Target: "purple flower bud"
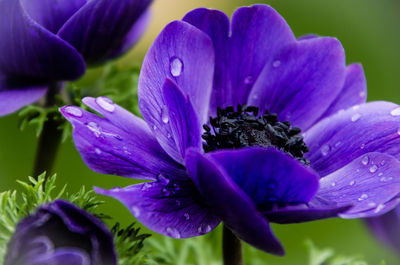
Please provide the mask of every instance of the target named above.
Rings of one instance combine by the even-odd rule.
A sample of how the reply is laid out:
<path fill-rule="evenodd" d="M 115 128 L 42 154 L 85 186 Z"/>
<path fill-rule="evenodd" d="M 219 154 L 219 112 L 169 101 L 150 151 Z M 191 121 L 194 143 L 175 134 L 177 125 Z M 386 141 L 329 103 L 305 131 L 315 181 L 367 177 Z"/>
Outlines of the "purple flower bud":
<path fill-rule="evenodd" d="M 113 265 L 117 264 L 113 241 L 113 237 L 105 225 L 93 216 L 72 204 L 62 200 L 56 200 L 58 201 L 42 206 L 33 214 L 20 221 L 12 238 L 8 245 L 8 248 L 4 265 Z"/>

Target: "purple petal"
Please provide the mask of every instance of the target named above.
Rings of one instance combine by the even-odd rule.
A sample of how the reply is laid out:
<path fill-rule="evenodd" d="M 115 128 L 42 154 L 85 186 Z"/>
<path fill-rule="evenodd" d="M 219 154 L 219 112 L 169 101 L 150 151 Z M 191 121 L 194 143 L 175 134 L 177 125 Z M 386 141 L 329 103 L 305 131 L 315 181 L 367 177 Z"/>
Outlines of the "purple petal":
<path fill-rule="evenodd" d="M 88 1 L 86 0 L 20 0 L 23 7 L 29 16 L 39 24 L 51 32 L 55 34 L 68 19 Z"/>
<path fill-rule="evenodd" d="M 330 106 L 325 112 L 320 119 L 330 116 L 341 110 L 344 110 L 355 105 L 358 105 L 366 102 L 367 94 L 367 88 L 366 81 L 363 69 L 360 64 L 352 64 L 347 67 L 346 72 L 346 77 L 345 82 L 343 88 L 337 97 Z"/>
<path fill-rule="evenodd" d="M 184 158 L 187 147 L 195 147 L 200 150 L 202 149 L 201 130 L 201 125 L 199 124 L 197 116 L 190 101 L 189 97 L 185 97 L 175 83 L 168 78 L 164 84 L 163 91 L 164 100 L 166 104 L 166 108 L 164 111 L 162 119 L 165 125 L 169 123 L 170 134 L 164 135 L 164 139 L 159 142 L 163 143 L 168 141 L 168 138 L 173 138 L 176 144 L 175 148 L 169 152 L 169 146 L 163 146 L 166 151 L 173 154 L 177 151 L 179 152 L 179 157 L 175 157 L 175 160 L 184 162 L 183 158 Z M 161 132 L 161 127 L 160 130 L 156 130 L 156 132 Z"/>
<path fill-rule="evenodd" d="M 155 179 L 157 175 L 165 172 L 169 173 L 173 172 L 174 177 L 178 178 L 185 174 L 183 167 L 172 160 L 162 149 L 143 120 L 139 119 L 122 108 L 112 103 L 108 98 L 101 97 L 96 99 L 90 98 L 85 98 L 85 103 L 105 116 L 105 119 L 74 106 L 65 106 L 60 110 L 67 120 L 70 121 L 74 128 L 73 136 L 74 142 L 84 161 L 91 169 L 99 173 L 119 175 L 133 178 L 150 179 Z"/>
<path fill-rule="evenodd" d="M 175 238 L 186 238 L 201 235 L 209 232 L 219 224 L 220 220 L 207 209 L 199 204 L 200 196 L 194 185 L 188 178 L 180 181 L 165 178 L 156 182 L 149 182 L 131 186 L 124 188 L 116 188 L 109 190 L 94 188 L 97 193 L 113 197 L 123 203 L 139 221 L 147 227 L 156 232 Z"/>
<path fill-rule="evenodd" d="M 86 255 L 81 251 L 72 248 L 70 249 L 66 248 L 64 249 L 65 248 L 58 250 L 51 254 L 40 256 L 40 257 L 30 261 L 31 262 L 28 261 L 27 265 L 82 265 L 91 265 L 90 261 L 88 256 Z"/>
<path fill-rule="evenodd" d="M 309 130 L 305 132 L 305 141 L 310 150 L 306 155 L 310 161 L 313 168 L 322 176 L 327 175 L 343 167 L 362 155 L 371 152 L 379 152 L 388 154 L 400 159 L 400 139 L 399 135 L 400 121 L 400 107 L 395 104 L 387 102 L 372 102 L 366 104 L 358 105 L 329 117 L 321 121 Z"/>
<path fill-rule="evenodd" d="M 95 1 L 89 1 L 65 23 L 58 33 L 59 36 L 70 43 L 82 54 L 88 64 L 98 64 L 120 55 L 115 52 L 126 51 L 126 43 L 132 41 L 132 39 L 126 40 L 127 36 L 133 36 L 131 30 L 140 19 L 152 2 L 152 0 L 99 0 Z M 142 32 L 144 30 L 140 27 L 137 29 Z"/>
<path fill-rule="evenodd" d="M 22 8 L 19 0 L 11 1 L 0 1 L 0 74 L 10 78 L 15 78 L 19 80 L 29 78 L 37 80 L 74 80 L 81 76 L 85 71 L 85 65 L 82 57 L 73 47 L 50 32 L 31 19 Z"/>
<path fill-rule="evenodd" d="M 184 20 L 194 25 L 209 35 L 212 39 L 214 43 L 216 54 L 216 69 L 214 81 L 214 87 L 212 99 L 212 112 L 216 112 L 216 107 L 225 107 L 229 105 L 244 104 L 246 102 L 252 86 L 266 63 L 283 47 L 288 44 L 296 40 L 290 28 L 282 17 L 273 9 L 266 5 L 255 5 L 250 7 L 243 7 L 238 9 L 232 16 L 232 22 L 231 35 L 229 38 L 229 20 L 226 15 L 217 11 L 204 9 L 198 9 L 191 12 L 185 16 Z"/>
<path fill-rule="evenodd" d="M 14 88 L 10 90 L 2 90 L 2 85 L 0 82 L 0 116 L 4 116 L 12 113 L 16 111 L 24 106 L 31 104 L 43 97 L 47 91 L 47 87 L 45 86 L 31 87 L 18 89 Z"/>
<path fill-rule="evenodd" d="M 165 105 L 162 92 L 164 83 L 167 77 L 173 80 L 182 91 L 184 95 L 189 97 L 202 125 L 206 122 L 212 86 L 214 69 L 214 53 L 212 43 L 208 36 L 196 28 L 187 23 L 179 21 L 174 21 L 165 27 L 148 51 L 142 66 L 138 87 L 139 105 L 142 115 L 151 127 L 155 126 L 158 128 L 162 123 L 162 112 Z"/>
<path fill-rule="evenodd" d="M 288 120 L 293 124 L 304 130 L 308 128 L 324 113 L 327 108 L 335 99 L 343 87 L 345 75 L 345 59 L 343 47 L 337 39 L 327 38 L 315 38 L 299 41 L 286 47 L 279 53 L 274 55 L 266 65 L 257 80 L 250 94 L 248 104 L 258 106 L 262 112 L 267 109 L 270 111 L 278 114 L 280 120 Z"/>
<path fill-rule="evenodd" d="M 400 253 L 400 205 L 397 208 L 384 215 L 371 218 L 365 219 L 369 227 L 376 236 L 382 241 L 390 247 L 391 247 L 399 253 Z"/>
<path fill-rule="evenodd" d="M 347 165 L 320 179 L 320 188 L 314 200 L 311 204 L 317 204 L 322 206 L 327 203 L 334 203 L 338 206 L 352 205 L 353 207 L 346 212 L 339 215 L 344 218 L 354 218 L 367 217 L 381 214 L 395 207 L 395 204 L 390 203 L 400 192 L 400 162 L 395 158 L 386 154 L 372 152 L 361 156 L 355 159 Z"/>
<path fill-rule="evenodd" d="M 260 249 L 273 254 L 280 255 L 284 255 L 284 250 L 279 242 L 273 234 L 270 228 L 268 221 L 262 217 L 251 200 L 235 183 L 230 177 L 224 168 L 211 158 L 203 155 L 196 150 L 192 149 L 188 149 L 186 156 L 186 166 L 190 176 L 205 200 L 207 205 L 213 209 L 215 213 L 219 216 L 226 226 L 230 228 L 237 236 L 246 242 Z"/>
<path fill-rule="evenodd" d="M 231 178 L 259 207 L 266 205 L 270 206 L 276 203 L 293 204 L 306 203 L 310 201 L 317 192 L 319 177 L 315 172 L 298 161 L 284 153 L 274 148 L 250 147 L 252 148 L 244 148 L 236 150 L 225 150 L 209 153 L 209 156 L 217 161 L 226 171 Z"/>
<path fill-rule="evenodd" d="M 341 213 L 345 212 L 351 208 L 351 206 L 331 207 L 317 208 L 319 207 L 312 207 L 305 205 L 299 205 L 295 206 L 288 206 L 283 208 L 275 209 L 263 212 L 263 214 L 269 221 L 281 224 L 300 223 L 329 218 L 336 217 Z"/>

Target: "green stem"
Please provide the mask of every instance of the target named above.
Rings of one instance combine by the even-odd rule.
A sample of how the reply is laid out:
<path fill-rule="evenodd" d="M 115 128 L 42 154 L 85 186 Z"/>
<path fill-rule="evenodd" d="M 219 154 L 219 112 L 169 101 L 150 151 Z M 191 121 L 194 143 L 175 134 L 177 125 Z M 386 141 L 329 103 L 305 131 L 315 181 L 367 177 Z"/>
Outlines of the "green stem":
<path fill-rule="evenodd" d="M 33 177 L 37 178 L 39 175 L 45 171 L 50 175 L 52 171 L 57 153 L 59 146 L 61 142 L 62 135 L 62 131 L 57 128 L 60 126 L 60 121 L 56 120 L 54 114 L 50 114 L 47 118 L 40 136 L 37 148 L 35 162 L 33 172 Z M 49 86 L 49 89 L 46 95 L 45 103 L 45 107 L 49 108 L 56 105 L 56 96 L 59 92 L 60 86 L 58 83 L 54 83 Z"/>
<path fill-rule="evenodd" d="M 223 259 L 224 265 L 243 265 L 242 250 L 241 245 L 241 241 L 234 235 L 230 229 L 225 226 L 224 225 L 223 232 Z"/>

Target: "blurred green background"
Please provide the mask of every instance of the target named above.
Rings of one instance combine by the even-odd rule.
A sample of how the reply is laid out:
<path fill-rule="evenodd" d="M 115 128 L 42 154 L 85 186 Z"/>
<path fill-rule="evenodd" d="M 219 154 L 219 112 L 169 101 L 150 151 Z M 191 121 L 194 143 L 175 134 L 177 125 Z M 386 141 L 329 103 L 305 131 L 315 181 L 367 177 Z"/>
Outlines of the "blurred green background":
<path fill-rule="evenodd" d="M 268 3 L 283 15 L 297 36 L 310 33 L 338 37 L 346 50 L 347 63 L 361 62 L 365 68 L 368 84 L 368 101 L 377 100 L 387 100 L 400 104 L 399 84 L 400 80 L 400 33 L 400 0 L 279 0 L 263 1 L 215 0 L 155 0 L 153 7 L 153 20 L 148 31 L 138 45 L 130 53 L 116 61 L 121 67 L 139 65 L 147 49 L 156 36 L 168 22 L 180 18 L 188 11 L 200 6 L 220 9 L 230 14 L 239 6 L 260 3 Z M 343 254 L 360 254 L 371 264 L 378 264 L 383 259 L 390 265 L 400 264 L 399 258 L 375 241 L 361 221 L 333 219 L 297 225 L 274 225 L 274 230 L 285 246 L 287 254 L 284 258 L 273 257 L 255 250 L 247 249 L 245 254 L 259 256 L 264 264 L 305 264 L 307 254 L 303 242 L 310 237 L 318 247 L 328 246 Z M 31 173 L 37 141 L 34 130 L 28 129 L 22 132 L 18 128 L 18 115 L 14 114 L 0 119 L 0 190 L 17 188 L 16 179 L 24 179 Z M 108 188 L 133 184 L 132 180 L 119 177 L 96 174 L 87 168 L 80 158 L 70 139 L 61 146 L 56 165 L 59 185 L 67 183 L 72 191 L 76 191 L 82 185 Z M 125 208 L 116 201 L 105 198 L 107 202 L 104 211 L 127 224 L 134 220 Z M 88 84 L 93 83 L 101 73 L 101 69 L 94 69 L 89 72 L 82 82 Z"/>

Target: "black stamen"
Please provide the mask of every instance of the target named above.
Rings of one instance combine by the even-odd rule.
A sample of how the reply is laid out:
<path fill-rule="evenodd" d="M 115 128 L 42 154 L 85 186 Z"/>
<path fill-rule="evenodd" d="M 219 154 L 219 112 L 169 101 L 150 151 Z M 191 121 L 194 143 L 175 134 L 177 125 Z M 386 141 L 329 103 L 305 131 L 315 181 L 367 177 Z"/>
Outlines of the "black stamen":
<path fill-rule="evenodd" d="M 235 111 L 234 107 L 230 106 L 224 109 L 217 108 L 217 118 L 210 117 L 210 122 L 211 128 L 207 125 L 203 125 L 205 132 L 201 137 L 206 141 L 203 145 L 205 152 L 214 151 L 220 149 L 233 149 L 250 146 L 254 146 L 275 147 L 289 154 L 306 165 L 309 165 L 309 161 L 303 157 L 304 153 L 308 152 L 308 148 L 304 142 L 303 137 L 298 134 L 302 131 L 296 127 L 291 127 L 290 121 L 279 122 L 277 115 L 266 111 L 263 115 L 259 115 L 259 107 L 242 105 L 239 104 Z"/>

